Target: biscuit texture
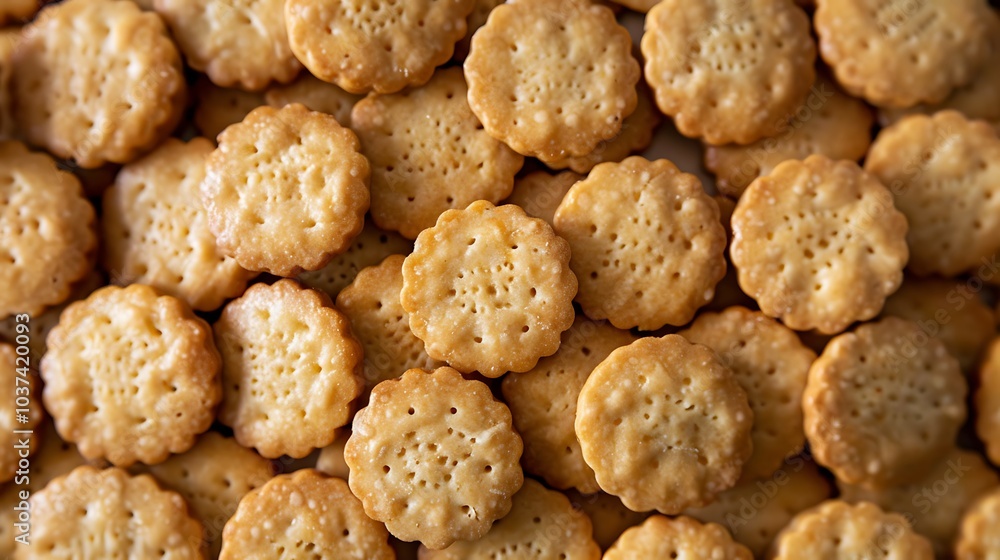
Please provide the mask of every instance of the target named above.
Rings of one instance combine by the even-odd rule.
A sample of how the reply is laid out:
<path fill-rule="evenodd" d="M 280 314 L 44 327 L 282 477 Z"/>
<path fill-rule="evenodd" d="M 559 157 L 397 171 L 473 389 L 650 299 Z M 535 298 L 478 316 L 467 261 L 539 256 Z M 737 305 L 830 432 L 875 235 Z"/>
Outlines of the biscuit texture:
<path fill-rule="evenodd" d="M 599 492 L 591 494 L 580 494 L 572 490 L 567 492 L 567 496 L 575 508 L 581 509 L 591 519 L 593 528 L 593 538 L 603 550 L 607 550 L 625 530 L 642 523 L 650 515 L 645 512 L 634 512 L 626 507 L 619 498 L 603 492 Z"/>
<path fill-rule="evenodd" d="M 724 558 L 736 560 L 752 560 L 753 556 L 746 547 L 734 541 L 723 526 L 713 523 L 704 524 L 687 516 L 668 518 L 661 515 L 653 515 L 641 525 L 627 530 L 603 556 L 603 560 L 626 560 L 636 558 L 682 558 L 694 560 L 708 560 L 718 558 Z"/>
<path fill-rule="evenodd" d="M 16 46 L 21 36 L 21 29 L 17 27 L 0 29 L 0 140 L 14 139 L 14 125 L 12 111 L 12 93 L 11 89 L 12 61 Z"/>
<path fill-rule="evenodd" d="M 268 89 L 264 96 L 267 104 L 278 108 L 294 103 L 300 103 L 312 111 L 316 111 L 332 115 L 342 126 L 351 127 L 351 111 L 356 102 L 361 99 L 361 95 L 350 93 L 331 83 L 325 82 L 305 72 L 298 80 L 286 85 L 276 85 Z"/>
<path fill-rule="evenodd" d="M 995 560 L 1000 552 L 1000 487 L 983 495 L 966 513 L 961 522 L 961 527 L 955 551 L 955 559 L 960 560 Z"/>
<path fill-rule="evenodd" d="M 254 109 L 264 104 L 264 100 L 259 92 L 247 92 L 237 89 L 218 87 L 206 78 L 201 78 L 195 85 L 193 92 L 195 103 L 195 111 L 193 117 L 193 122 L 202 135 L 210 139 L 214 142 L 222 131 L 229 126 L 240 122 Z"/>
<path fill-rule="evenodd" d="M 8 481 L 14 478 L 19 468 L 18 462 L 23 450 L 18 445 L 24 436 L 14 433 L 14 430 L 33 430 L 43 418 L 43 410 L 41 404 L 37 399 L 29 399 L 26 407 L 17 404 L 16 397 L 27 395 L 22 388 L 38 391 L 39 381 L 33 372 L 37 363 L 19 353 L 16 346 L 0 342 L 0 382 L 11 389 L 9 396 L 0 399 L 0 446 L 0 481 Z M 29 441 L 30 445 L 27 452 L 32 453 L 38 449 L 33 436 Z"/>
<path fill-rule="evenodd" d="M 545 220 L 549 224 L 553 224 L 555 212 L 565 195 L 574 184 L 585 177 L 571 171 L 565 171 L 555 174 L 544 171 L 533 171 L 515 180 L 513 190 L 504 203 L 513 204 L 521 207 L 527 215 Z"/>
<path fill-rule="evenodd" d="M 490 12 L 497 6 L 505 2 L 502 0 L 475 0 L 472 11 L 467 18 L 467 28 L 465 36 L 456 43 L 453 58 L 456 61 L 464 61 L 468 54 L 471 46 L 471 40 L 476 31 L 486 23 Z"/>
<path fill-rule="evenodd" d="M 0 9 L 0 26 L 8 25 L 14 22 L 32 17 L 39 10 L 39 4 L 38 0 L 5 0 L 4 4 Z"/>
<path fill-rule="evenodd" d="M 336 298 L 340 291 L 352 283 L 359 272 L 366 267 L 377 265 L 392 254 L 409 254 L 412 249 L 412 242 L 395 233 L 382 230 L 369 221 L 344 252 L 335 256 L 323 267 L 314 271 L 305 271 L 299 274 L 298 279 L 305 284 L 326 293 L 332 298 Z"/>
<path fill-rule="evenodd" d="M 906 241 L 907 219 L 894 207 L 891 192 L 876 179 L 850 161 L 834 161 L 822 155 L 812 155 L 803 160 L 790 160 L 778 165 L 771 174 L 756 179 L 741 197 L 732 218 L 733 238 L 730 254 L 737 271 L 740 287 L 758 303 L 765 314 L 779 319 L 795 330 L 817 330 L 828 335 L 841 332 L 852 323 L 870 319 L 880 312 L 887 296 L 898 290 L 909 254 Z"/>
<path fill-rule="evenodd" d="M 336 477 L 345 480 L 349 479 L 350 470 L 344 458 L 344 450 L 351 433 L 349 429 L 345 428 L 338 430 L 337 436 L 331 444 L 323 448 L 317 458 L 316 469 L 330 476 Z"/>
<path fill-rule="evenodd" d="M 240 123 L 227 128 L 219 137 L 219 147 L 210 155 L 201 189 L 202 200 L 209 214 L 209 226 L 221 251 L 249 270 L 264 271 L 280 276 L 292 276 L 304 270 L 316 270 L 345 249 L 362 228 L 369 201 L 368 185 L 370 168 L 354 133 L 340 125 L 332 116 L 310 111 L 299 103 L 280 108 L 262 107 L 255 109 Z"/>
<path fill-rule="evenodd" d="M 324 293 L 304 287 L 289 278 L 271 285 L 255 284 L 239 298 L 227 304 L 214 328 L 216 342 L 223 359 L 223 400 L 219 415 L 220 421 L 233 428 L 236 439 L 242 445 L 256 448 L 263 457 L 274 458 L 284 455 L 299 458 L 332 442 L 337 428 L 350 422 L 352 402 L 362 391 L 362 348 L 353 335 L 348 321 Z"/>
<path fill-rule="evenodd" d="M 421 233 L 403 266 L 403 288 L 400 295 L 402 305 L 409 315 L 411 331 L 424 342 L 428 355 L 466 373 L 476 371 L 494 379 L 509 371 L 526 371 L 534 367 L 540 357 L 551 355 L 558 349 L 560 334 L 572 325 L 575 313 L 571 303 L 577 289 L 577 279 L 569 267 L 570 247 L 545 221 L 527 217 L 523 210 L 513 205 L 496 207 L 487 201 L 477 201 L 464 210 L 448 210 L 440 216 L 435 226 Z"/>
<path fill-rule="evenodd" d="M 518 461 L 522 452 L 522 441 L 512 427 L 510 411 L 495 399 L 486 385 L 478 381 L 464 379 L 455 369 L 443 367 L 433 371 L 409 370 L 399 378 L 379 383 L 372 392 L 369 405 L 358 412 L 352 426 L 353 432 L 345 447 L 345 459 L 351 471 L 350 484 L 352 492 L 361 499 L 368 516 L 385 523 L 391 533 L 402 541 L 419 541 L 431 549 L 443 549 L 459 540 L 476 540 L 487 534 L 492 524 L 510 512 L 514 495 L 523 485 L 523 474 Z"/>
<path fill-rule="evenodd" d="M 988 349 L 980 367 L 979 386 L 975 394 L 975 425 L 977 434 L 984 443 L 986 448 L 986 453 L 993 465 L 1000 465 L 1000 338 L 993 341 Z"/>
<path fill-rule="evenodd" d="M 219 381 L 220 357 L 212 341 L 210 328 L 180 300 L 164 295 L 145 285 L 134 284 L 125 288 L 105 287 L 66 308 L 47 338 L 48 350 L 41 362 L 41 375 L 45 383 L 43 399 L 60 435 L 66 440 L 77 444 L 82 455 L 90 459 L 104 458 L 119 467 L 127 467 L 138 461 L 148 464 L 160 463 L 171 453 L 182 453 L 194 444 L 196 436 L 210 428 L 221 396 Z"/>
<path fill-rule="evenodd" d="M 17 126 L 28 142 L 43 147 L 57 157 L 71 159 L 84 168 L 97 167 L 106 162 L 126 163 L 156 145 L 175 128 L 183 111 L 186 89 L 180 57 L 161 18 L 154 13 L 144 12 L 133 2 L 122 0 L 70 0 L 47 7 L 25 30 L 13 61 L 13 78 Z"/>

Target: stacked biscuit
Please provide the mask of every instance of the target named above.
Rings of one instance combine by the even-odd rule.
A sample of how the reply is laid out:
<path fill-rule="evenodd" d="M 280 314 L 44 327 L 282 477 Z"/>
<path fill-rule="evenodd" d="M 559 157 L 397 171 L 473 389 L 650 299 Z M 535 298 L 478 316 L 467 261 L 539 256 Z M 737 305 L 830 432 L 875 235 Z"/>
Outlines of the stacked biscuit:
<path fill-rule="evenodd" d="M 1000 279 L 1000 15 L 983 0 L 819 0 L 805 9 L 792 0 L 641 1 L 561 0 L 67 0 L 58 2 L 4 0 L 0 13 L 0 97 L 0 373 L 10 391 L 0 398 L 0 556 L 19 558 L 550 558 L 554 559 L 711 558 L 1000 558 L 1000 309 L 993 311 Z M 32 430 L 27 477 L 14 430 Z M 15 522 L 22 500 L 30 507 L 30 545 Z M 702 149 L 705 174 L 679 153 Z M 644 17 L 644 29 L 635 43 L 628 29 Z"/>

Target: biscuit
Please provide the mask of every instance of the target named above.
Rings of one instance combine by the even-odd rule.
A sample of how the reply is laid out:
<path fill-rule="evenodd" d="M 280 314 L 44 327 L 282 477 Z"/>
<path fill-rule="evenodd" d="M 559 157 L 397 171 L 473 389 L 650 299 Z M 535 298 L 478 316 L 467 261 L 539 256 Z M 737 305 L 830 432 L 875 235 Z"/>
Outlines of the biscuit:
<path fill-rule="evenodd" d="M 359 272 L 364 268 L 378 264 L 385 258 L 393 254 L 409 254 L 412 249 L 412 242 L 395 233 L 382 230 L 375 226 L 369 221 L 344 252 L 334 257 L 323 267 L 314 271 L 305 271 L 299 274 L 298 280 L 311 287 L 325 292 L 332 298 L 336 298 L 340 291 L 352 283 Z"/>
<path fill-rule="evenodd" d="M 285 7 L 285 17 L 292 49 L 296 56 L 313 75 L 353 93 L 395 93 L 409 86 L 422 85 L 430 79 L 436 67 L 448 61 L 453 54 L 455 43 L 466 34 L 466 18 L 472 10 L 475 0 L 404 0 L 383 4 L 352 0 L 345 2 L 329 0 L 287 0 Z"/>
<path fill-rule="evenodd" d="M 329 477 L 313 469 L 303 469 L 291 474 L 277 476 L 260 488 L 249 493 L 239 504 L 237 511 L 225 526 L 220 560 L 281 558 L 286 559 L 345 558 L 363 558 L 367 560 L 390 560 L 395 557 L 388 541 L 388 533 L 383 525 L 367 517 L 358 499 L 352 495 L 346 482 L 341 479 Z"/>
<path fill-rule="evenodd" d="M 753 417 L 746 395 L 732 372 L 707 347 L 691 343 L 676 334 L 660 338 L 643 338 L 614 351 L 593 370 L 579 396 L 575 426 L 585 460 L 594 471 L 601 490 L 620 497 L 626 506 L 635 511 L 657 510 L 668 515 L 678 514 L 686 508 L 706 505 L 720 492 L 734 485 L 752 450 L 750 435 Z"/>
<path fill-rule="evenodd" d="M 354 133 L 340 125 L 332 116 L 308 110 L 299 103 L 279 109 L 265 106 L 256 108 L 240 123 L 229 127 L 219 137 L 219 146 L 209 157 L 201 192 L 209 217 L 209 226 L 222 253 L 234 257 L 243 268 L 290 277 L 304 270 L 316 270 L 345 249 L 362 228 L 369 201 L 368 183 L 370 168 Z"/>
<path fill-rule="evenodd" d="M 962 516 L 975 500 L 1000 484 L 1000 478 L 976 452 L 955 449 L 941 455 L 932 462 L 933 466 L 926 475 L 910 484 L 892 487 L 880 490 L 868 490 L 862 487 L 839 482 L 840 499 L 852 503 L 864 501 L 874 503 L 885 510 L 905 515 L 915 531 L 930 539 L 938 556 L 947 557 L 952 553 L 952 545 L 958 533 Z"/>
<path fill-rule="evenodd" d="M 564 332 L 559 350 L 551 356 L 541 359 L 533 369 L 523 373 L 511 373 L 505 376 L 501 386 L 504 399 L 511 410 L 515 427 L 523 439 L 524 451 L 521 462 L 527 472 L 542 477 L 551 486 L 558 489 L 574 488 L 583 493 L 594 493 L 600 489 L 591 468 L 584 461 L 574 428 L 578 395 L 591 372 L 614 350 L 637 340 L 632 334 L 605 323 L 578 318 L 570 329 Z"/>
<path fill-rule="evenodd" d="M 186 502 L 177 493 L 160 489 L 150 475 L 131 476 L 127 471 L 114 467 L 102 470 L 89 466 L 80 466 L 68 474 L 54 480 L 30 498 L 32 528 L 30 546 L 19 546 L 14 556 L 19 560 L 38 558 L 135 558 L 204 559 L 202 548 L 203 527 L 189 514 Z"/>
<path fill-rule="evenodd" d="M 37 19 L 26 27 L 13 61 L 15 116 L 19 130 L 29 143 L 40 146 L 59 158 L 71 158 L 82 167 L 93 168 L 106 162 L 125 163 L 134 159 L 160 142 L 175 128 L 183 112 L 186 89 L 180 57 L 161 19 L 155 13 L 143 12 L 133 2 L 121 0 L 70 0 L 45 8 Z"/>
<path fill-rule="evenodd" d="M 546 489 L 542 484 L 527 478 L 523 486 L 513 497 L 513 505 L 508 515 L 495 522 L 487 534 L 476 541 L 457 542 L 445 549 L 436 551 L 421 547 L 419 560 L 490 560 L 512 556 L 516 552 L 520 557 L 555 558 L 570 560 L 601 560 L 601 550 L 592 537 L 592 524 L 587 515 L 573 507 L 568 499 L 561 493 Z"/>
<path fill-rule="evenodd" d="M 0 318 L 20 313 L 39 315 L 47 308 L 61 303 L 69 296 L 74 284 L 86 276 L 93 267 L 97 242 L 94 232 L 94 209 L 84 197 L 78 180 L 71 174 L 58 170 L 52 158 L 42 152 L 31 152 L 19 141 L 0 142 L 0 237 L 4 239 L 0 254 Z"/>
<path fill-rule="evenodd" d="M 987 456 L 993 464 L 1000 465 L 1000 338 L 996 338 L 991 344 L 986 352 L 980 367 L 979 378 L 979 386 L 975 394 L 975 426 L 977 434 L 984 444 Z"/>
<path fill-rule="evenodd" d="M 274 468 L 271 462 L 252 451 L 241 446 L 233 438 L 227 438 L 215 432 L 207 432 L 185 453 L 172 456 L 162 463 L 152 466 L 147 469 L 165 488 L 178 492 L 189 504 L 194 515 L 205 527 L 205 538 L 213 558 L 218 557 L 222 544 L 222 531 L 226 523 L 235 512 L 240 501 L 246 494 L 264 485 L 274 474 Z"/>
<path fill-rule="evenodd" d="M 907 277 L 897 292 L 888 298 L 882 312 L 882 316 L 895 316 L 915 322 L 929 336 L 939 339 L 953 356 L 958 359 L 964 372 L 971 372 L 988 344 L 997 333 L 993 310 L 984 303 L 980 295 L 970 290 L 966 283 L 940 279 Z"/>
<path fill-rule="evenodd" d="M 619 498 L 603 492 L 586 495 L 571 490 L 566 493 L 575 509 L 580 509 L 591 519 L 593 528 L 593 537 L 603 551 L 608 549 L 625 530 L 639 524 L 648 517 L 648 513 L 633 511 L 624 506 Z"/>
<path fill-rule="evenodd" d="M 570 248 L 543 220 L 527 217 L 523 210 L 513 205 L 496 207 L 486 201 L 477 201 L 464 210 L 448 210 L 440 216 L 435 226 L 423 231 L 416 241 L 414 251 L 405 259 L 403 267 L 403 287 L 400 297 L 403 308 L 409 315 L 411 332 L 424 341 L 427 354 L 465 373 L 477 371 L 487 377 L 496 378 L 508 371 L 529 371 L 539 358 L 553 354 L 558 349 L 560 334 L 571 326 L 575 315 L 572 302 L 577 289 L 577 280 L 569 266 Z"/>
<path fill-rule="evenodd" d="M 668 518 L 661 515 L 653 515 L 641 525 L 626 530 L 602 558 L 606 560 L 626 560 L 638 558 L 681 558 L 693 560 L 713 560 L 719 558 L 738 560 L 752 560 L 754 555 L 744 546 L 734 541 L 723 526 L 713 523 L 704 524 L 687 516 Z"/>
<path fill-rule="evenodd" d="M 14 27 L 0 30 L 0 140 L 14 139 L 15 133 L 12 111 L 11 88 L 12 61 L 15 49 L 21 35 L 21 28 Z"/>
<path fill-rule="evenodd" d="M 11 24 L 19 20 L 24 20 L 32 17 L 38 10 L 40 5 L 39 0 L 5 0 L 4 4 L 0 7 L 0 26 Z"/>
<path fill-rule="evenodd" d="M 193 117 L 194 124 L 202 135 L 214 141 L 223 130 L 229 126 L 240 122 L 254 109 L 264 104 L 264 99 L 259 92 L 247 92 L 237 89 L 224 88 L 214 85 L 207 79 L 203 78 L 198 81 L 194 88 L 194 95 L 196 107 Z"/>
<path fill-rule="evenodd" d="M 735 486 L 719 494 L 714 502 L 704 507 L 687 509 L 684 514 L 704 522 L 717 523 L 730 531 L 734 539 L 749 548 L 755 557 L 763 558 L 775 537 L 790 521 L 798 513 L 817 505 L 830 497 L 831 493 L 830 485 L 814 464 L 799 455 L 788 459 L 782 466 L 765 479 L 742 481 Z"/>
<path fill-rule="evenodd" d="M 791 328 L 799 331 L 815 329 L 824 334 L 839 333 L 854 322 L 867 320 L 880 313 L 886 297 L 896 291 L 902 281 L 902 271 L 909 254 L 906 242 L 907 220 L 893 205 L 892 195 L 877 179 L 850 161 L 834 161 L 822 155 L 812 155 L 801 161 L 791 160 L 781 163 L 768 175 L 754 180 L 739 200 L 732 221 L 734 236 L 730 252 L 742 290 L 756 300 L 764 314 L 779 319 Z"/>
<path fill-rule="evenodd" d="M 790 456 L 797 454 L 804 447 L 805 437 L 802 426 L 801 400 L 810 366 L 816 358 L 816 354 L 801 343 L 795 332 L 761 313 L 741 307 L 732 307 L 720 313 L 703 313 L 687 329 L 678 333 L 692 342 L 704 345 L 715 351 L 724 365 L 730 368 L 747 395 L 755 419 L 751 432 L 754 452 L 743 466 L 742 480 L 769 477 Z"/>
<path fill-rule="evenodd" d="M 776 538 L 770 557 L 775 560 L 788 560 L 804 558 L 823 560 L 874 558 L 885 558 L 915 560 L 932 560 L 934 556 L 931 542 L 914 531 L 905 517 L 898 514 L 884 512 L 876 505 L 866 502 L 852 505 L 840 500 L 830 500 L 795 516 L 787 527 Z"/>
<path fill-rule="evenodd" d="M 430 358 L 424 350 L 424 343 L 410 331 L 408 315 L 400 303 L 400 294 L 403 284 L 403 255 L 390 255 L 381 264 L 363 269 L 351 284 L 340 292 L 336 300 L 337 307 L 344 313 L 350 322 L 352 330 L 364 348 L 364 375 L 365 387 L 362 401 L 366 400 L 373 387 L 382 381 L 398 377 L 410 369 L 434 369 L 444 364 Z"/>
<path fill-rule="evenodd" d="M 820 75 L 804 102 L 779 129 L 774 137 L 762 139 L 747 145 L 730 144 L 723 146 L 705 145 L 704 167 L 716 177 L 716 188 L 723 194 L 738 199 L 750 183 L 759 176 L 770 174 L 777 164 L 790 159 L 803 159 L 812 154 L 822 154 L 832 159 L 859 161 L 865 154 L 871 141 L 871 130 L 874 118 L 871 109 L 863 102 L 845 94 L 829 79 Z"/>
<path fill-rule="evenodd" d="M 663 0 L 649 10 L 641 43 L 642 54 L 645 58 L 645 76 L 653 90 L 659 110 L 672 117 L 679 133 L 716 145 L 731 143 L 746 144 L 779 133 L 778 128 L 806 99 L 815 77 L 816 48 L 810 33 L 809 17 L 790 0 L 722 0 L 710 3 Z"/>
<path fill-rule="evenodd" d="M 463 208 L 478 200 L 487 200 L 495 204 L 510 194 L 515 175 L 522 166 L 523 157 L 486 133 L 469 107 L 466 83 L 460 68 L 448 68 L 438 72 L 422 87 L 390 95 L 372 95 L 358 102 L 352 110 L 351 123 L 372 166 L 371 189 L 371 216 L 378 227 L 399 232 L 412 240 L 423 230 L 433 226 L 439 215 L 448 209 Z"/>
<path fill-rule="evenodd" d="M 879 106 L 906 107 L 922 102 L 936 103 L 944 100 L 954 88 L 969 83 L 984 64 L 990 54 L 988 18 L 993 17 L 987 4 L 978 0 L 956 0 L 939 5 L 905 0 L 817 0 L 814 22 L 822 58 L 833 70 L 839 83 L 850 93 Z"/>
<path fill-rule="evenodd" d="M 45 383 L 43 401 L 63 439 L 76 444 L 87 459 L 105 458 L 118 467 L 127 467 L 138 461 L 148 464 L 160 463 L 171 453 L 181 453 L 190 448 L 198 435 L 210 428 L 221 393 L 219 382 L 220 357 L 212 341 L 210 327 L 179 299 L 159 294 L 147 285 L 134 284 L 124 288 L 110 286 L 97 290 L 88 297 L 67 307 L 47 338 L 48 350 L 41 362 L 41 375 Z"/>
<path fill-rule="evenodd" d="M 149 154 L 123 167 L 111 188 L 104 192 L 102 208 L 102 220 L 104 245 L 103 262 L 114 284 L 142 283 L 187 302 L 193 309 L 207 311 L 219 308 L 227 299 L 241 295 L 254 274 L 241 268 L 233 258 L 220 253 L 208 225 L 207 214 L 199 199 L 200 185 L 205 175 L 205 162 L 214 149 L 212 142 L 204 138 L 194 138 L 186 143 L 171 137 Z"/>
<path fill-rule="evenodd" d="M 981 261 L 1000 250 L 1000 138 L 995 130 L 985 122 L 968 120 L 957 111 L 946 110 L 931 116 L 913 115 L 880 132 L 873 143 L 865 162 L 865 170 L 880 179 L 894 194 L 896 207 L 905 215 L 909 223 L 908 241 L 911 248 L 910 270 L 921 276 L 936 274 L 952 277 L 980 265 Z"/>
<path fill-rule="evenodd" d="M 455 44 L 453 60 L 460 62 L 465 60 L 468 55 L 471 45 L 472 38 L 476 31 L 486 23 L 490 12 L 497 6 L 504 3 L 504 0 L 475 0 L 472 11 L 468 16 L 466 20 L 466 26 L 467 30 L 465 36 Z"/>
<path fill-rule="evenodd" d="M 166 23 L 190 67 L 206 74 L 215 85 L 254 91 L 263 89 L 273 81 L 285 83 L 295 78 L 302 67 L 289 47 L 283 13 L 284 0 L 154 0 L 154 8 Z"/>
<path fill-rule="evenodd" d="M 508 204 L 514 204 L 521 207 L 529 216 L 545 220 L 549 224 L 553 224 L 555 212 L 565 195 L 574 184 L 585 177 L 571 171 L 565 171 L 554 174 L 544 171 L 533 171 L 515 180 L 513 190 L 504 202 Z"/>
<path fill-rule="evenodd" d="M 353 401 L 363 390 L 361 375 L 362 347 L 353 336 L 348 320 L 323 293 L 303 286 L 293 280 L 283 279 L 271 285 L 254 284 L 240 297 L 226 305 L 214 326 L 215 338 L 223 359 L 223 398 L 218 420 L 232 428 L 237 441 L 243 446 L 256 448 L 263 457 L 276 458 L 284 455 L 299 458 L 333 441 L 336 429 L 350 422 Z"/>
<path fill-rule="evenodd" d="M 741 306 L 751 308 L 756 306 L 755 302 L 743 292 L 739 285 L 735 268 L 731 265 L 731 261 L 727 256 L 726 265 L 726 273 L 722 280 L 716 285 L 714 297 L 703 309 L 713 311 L 722 311 L 733 306 Z M 726 233 L 728 250 L 732 240 L 732 215 L 736 206 L 736 201 L 723 195 L 714 195 L 713 198 L 719 206 L 721 222 Z"/>
<path fill-rule="evenodd" d="M 316 469 L 325 474 L 345 480 L 349 479 L 350 469 L 347 464 L 344 457 L 344 450 L 347 442 L 351 435 L 351 431 L 346 428 L 338 430 L 336 437 L 332 443 L 321 450 L 317 458 Z"/>
<path fill-rule="evenodd" d="M 724 255 L 726 239 L 717 204 L 705 192 L 697 177 L 682 172 L 669 160 L 650 161 L 635 155 L 619 163 L 600 163 L 586 178 L 573 186 L 559 205 L 554 218 L 555 231 L 569 242 L 573 256 L 569 264 L 579 280 L 578 301 L 589 318 L 608 320 L 617 327 L 654 330 L 668 324 L 678 326 L 688 323 L 700 307 L 712 300 L 715 285 L 725 276 L 726 264 Z"/>
<path fill-rule="evenodd" d="M 957 362 L 939 340 L 929 337 L 914 323 L 894 317 L 888 317 L 878 322 L 865 324 L 832 340 L 811 367 L 802 403 L 805 421 L 805 432 L 816 461 L 832 471 L 840 481 L 875 489 L 912 482 L 925 474 L 936 458 L 953 445 L 958 429 L 966 418 L 965 398 L 968 386 Z"/>
<path fill-rule="evenodd" d="M 20 449 L 18 444 L 24 436 L 13 432 L 16 430 L 33 430 L 41 421 L 43 414 L 41 403 L 35 398 L 31 398 L 31 392 L 39 393 L 40 385 L 34 371 L 36 363 L 31 361 L 29 356 L 23 356 L 19 350 L 23 348 L 0 342 L 0 382 L 10 389 L 9 395 L 0 400 L 0 467 L 0 483 L 12 480 L 19 468 Z M 34 453 L 37 449 L 34 436 L 29 439 L 30 445 L 27 452 Z M 27 403 L 16 401 L 21 397 L 27 397 Z"/>
<path fill-rule="evenodd" d="M 960 531 L 955 550 L 955 560 L 994 560 L 1000 552 L 1000 487 L 987 493 L 968 509 L 961 521 Z"/>
<path fill-rule="evenodd" d="M 619 135 L 623 120 L 634 111 L 637 103 L 636 84 L 640 76 L 640 67 L 631 54 L 632 42 L 628 31 L 617 23 L 611 10 L 584 0 L 516 0 L 494 8 L 485 25 L 475 34 L 464 66 L 469 87 L 469 105 L 489 134 L 505 143 L 519 153 L 548 161 L 589 155 L 602 143 Z"/>
<path fill-rule="evenodd" d="M 325 82 L 307 73 L 288 85 L 275 85 L 268 89 L 264 96 L 268 105 L 279 108 L 294 103 L 300 103 L 310 110 L 330 114 L 344 127 L 351 127 L 351 111 L 356 102 L 360 100 L 363 96 L 347 92 L 333 84 Z"/>
<path fill-rule="evenodd" d="M 398 378 L 380 383 L 372 392 L 370 404 L 356 414 L 344 454 L 351 473 L 349 482 L 353 493 L 361 499 L 368 516 L 385 523 L 391 534 L 404 541 L 419 540 L 430 549 L 444 549 L 457 540 L 476 540 L 486 535 L 494 521 L 509 514 L 512 496 L 522 487 L 523 475 L 518 461 L 522 452 L 522 441 L 512 427 L 510 411 L 495 399 L 487 386 L 479 381 L 467 380 L 452 368 L 442 367 L 434 371 L 410 370 Z"/>

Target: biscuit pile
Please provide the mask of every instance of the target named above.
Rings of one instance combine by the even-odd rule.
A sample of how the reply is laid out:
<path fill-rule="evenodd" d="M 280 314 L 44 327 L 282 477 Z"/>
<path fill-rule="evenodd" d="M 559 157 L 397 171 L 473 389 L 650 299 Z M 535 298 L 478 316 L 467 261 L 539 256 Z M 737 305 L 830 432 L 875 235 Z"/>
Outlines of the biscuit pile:
<path fill-rule="evenodd" d="M 449 559 L 1000 559 L 1000 91 L 1000 11 L 985 0 L 125 0 L 0 0 L 0 558 Z"/>

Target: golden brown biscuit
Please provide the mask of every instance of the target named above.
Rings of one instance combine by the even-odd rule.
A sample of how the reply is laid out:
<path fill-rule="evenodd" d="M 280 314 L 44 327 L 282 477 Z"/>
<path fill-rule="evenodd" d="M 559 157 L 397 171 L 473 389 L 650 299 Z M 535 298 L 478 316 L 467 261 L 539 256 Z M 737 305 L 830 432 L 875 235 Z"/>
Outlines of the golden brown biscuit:
<path fill-rule="evenodd" d="M 33 361 L 27 353 L 28 347 L 20 344 L 16 346 L 0 342 L 0 383 L 9 388 L 9 393 L 0 400 L 0 471 L 0 483 L 15 479 L 15 474 L 23 474 L 30 471 L 24 467 L 32 463 L 24 454 L 33 454 L 37 449 L 36 436 L 14 431 L 32 431 L 42 419 L 43 411 L 40 401 L 37 397 L 41 390 L 40 384 L 36 374 L 37 362 Z M 29 337 L 30 323 L 22 322 L 23 329 L 17 330 L 23 340 Z"/>
<path fill-rule="evenodd" d="M 39 0 L 5 0 L 4 3 L 0 8 L 0 26 L 8 25 L 19 20 L 27 19 L 33 16 L 38 10 L 40 6 Z"/>
<path fill-rule="evenodd" d="M 993 341 L 986 352 L 980 367 L 979 379 L 980 384 L 975 394 L 975 425 L 978 436 L 984 442 L 987 456 L 993 464 L 1000 465 L 1000 338 Z"/>
<path fill-rule="evenodd" d="M 13 139 L 15 134 L 12 110 L 12 93 L 11 88 L 12 62 L 15 49 L 21 35 L 21 30 L 18 26 L 9 28 L 0 28 L 0 140 Z"/>
<path fill-rule="evenodd" d="M 309 74 L 305 73 L 295 81 L 286 85 L 275 85 L 268 89 L 264 97 L 268 105 L 279 108 L 294 103 L 299 103 L 305 106 L 310 110 L 326 113 L 335 117 L 339 123 L 346 127 L 351 127 L 351 111 L 356 102 L 362 99 L 361 95 L 354 94 L 347 92 L 335 85 L 321 80 Z"/>
<path fill-rule="evenodd" d="M 529 216 L 542 219 L 552 225 L 555 212 L 565 195 L 574 184 L 585 177 L 571 171 L 564 171 L 554 175 L 545 171 L 533 171 L 515 180 L 513 191 L 504 202 L 508 204 L 514 204 L 521 207 Z"/>
<path fill-rule="evenodd" d="M 583 511 L 591 519 L 593 528 L 593 537 L 603 551 L 608 549 L 624 531 L 631 527 L 638 525 L 650 515 L 644 512 L 635 512 L 624 506 L 619 498 L 603 492 L 599 492 L 592 494 L 580 494 L 575 491 L 571 490 L 566 493 L 574 508 Z"/>
<path fill-rule="evenodd" d="M 259 92 L 247 92 L 237 89 L 223 88 L 212 84 L 210 80 L 203 78 L 196 82 L 193 93 L 194 101 L 196 106 L 193 118 L 193 122 L 202 135 L 210 139 L 214 142 L 220 133 L 229 126 L 240 122 L 254 109 L 264 104 L 264 99 Z"/>
<path fill-rule="evenodd" d="M 412 249 L 412 242 L 395 233 L 382 230 L 375 226 L 369 221 L 344 252 L 334 257 L 323 267 L 314 271 L 305 271 L 299 274 L 298 279 L 305 284 L 326 293 L 332 298 L 336 298 L 340 291 L 351 283 L 362 269 L 378 264 L 385 258 L 393 254 L 409 254 Z"/>
<path fill-rule="evenodd" d="M 1000 557 L 1000 487 L 987 493 L 967 511 L 961 522 L 960 532 L 955 551 L 955 559 L 960 560 L 995 560 Z"/>
<path fill-rule="evenodd" d="M 639 558 L 681 558 L 693 560 L 713 560 L 719 558 L 738 560 L 752 560 L 753 556 L 745 546 L 734 541 L 723 526 L 713 523 L 703 524 L 687 516 L 668 518 L 661 515 L 653 515 L 641 525 L 627 530 L 603 556 L 603 560 L 627 560 Z"/>
<path fill-rule="evenodd" d="M 467 28 L 465 36 L 455 44 L 455 51 L 453 57 L 454 61 L 464 61 L 470 51 L 472 37 L 479 28 L 486 24 L 490 12 L 497 6 L 504 3 L 504 0 L 475 0 L 472 11 L 467 18 Z"/>

